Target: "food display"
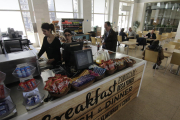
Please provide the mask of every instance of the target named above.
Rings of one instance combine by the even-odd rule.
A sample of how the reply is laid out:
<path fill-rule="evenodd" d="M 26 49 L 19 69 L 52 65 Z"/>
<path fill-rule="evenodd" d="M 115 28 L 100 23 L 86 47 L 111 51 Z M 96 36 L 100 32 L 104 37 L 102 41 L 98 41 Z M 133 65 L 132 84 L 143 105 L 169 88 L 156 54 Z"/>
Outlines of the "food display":
<path fill-rule="evenodd" d="M 104 74 L 106 70 L 106 69 L 101 68 L 97 67 L 95 67 L 93 71 L 99 75 L 100 76 Z"/>
<path fill-rule="evenodd" d="M 24 82 L 20 82 L 19 85 L 19 86 L 23 91 L 27 91 L 32 90 L 37 87 L 37 84 L 35 79 L 34 78 L 29 80 L 28 80 Z"/>
<path fill-rule="evenodd" d="M 48 78 L 47 82 L 46 80 L 46 84 L 44 88 L 44 89 L 52 93 L 61 94 L 65 92 L 65 91 L 68 87 L 69 81 L 70 81 L 72 80 L 65 75 L 57 74 L 53 77 Z"/>
<path fill-rule="evenodd" d="M 26 100 L 26 104 L 29 106 L 31 106 L 40 102 L 40 96 L 38 95 L 34 95 L 32 96 L 28 96 Z"/>
<path fill-rule="evenodd" d="M 125 60 L 123 59 L 115 59 L 114 61 L 114 65 L 117 66 L 124 66 L 125 64 Z"/>
<path fill-rule="evenodd" d="M 73 83 L 72 82 L 77 80 L 78 79 L 82 76 L 84 76 L 90 74 L 89 71 L 90 70 L 84 70 L 81 74 L 76 77 L 75 77 L 69 81 L 71 82 L 69 83 Z"/>
<path fill-rule="evenodd" d="M 107 70 L 114 70 L 115 68 L 113 60 L 109 59 L 111 60 L 106 61 L 102 61 L 102 64 L 98 66 L 102 67 L 100 68 L 105 68 Z"/>
<path fill-rule="evenodd" d="M 0 104 L 0 116 L 4 115 L 5 114 L 9 111 L 9 107 L 7 103 L 5 101 L 1 101 Z"/>
<path fill-rule="evenodd" d="M 95 78 L 95 76 L 88 74 L 89 75 L 85 75 L 81 77 L 72 83 L 73 86 L 78 87 L 79 87 L 91 81 Z"/>
<path fill-rule="evenodd" d="M 17 65 L 16 69 L 14 70 L 12 74 L 16 77 L 19 78 L 23 78 L 28 77 L 34 73 L 36 69 L 36 67 L 26 64 L 19 64 L 21 65 Z"/>

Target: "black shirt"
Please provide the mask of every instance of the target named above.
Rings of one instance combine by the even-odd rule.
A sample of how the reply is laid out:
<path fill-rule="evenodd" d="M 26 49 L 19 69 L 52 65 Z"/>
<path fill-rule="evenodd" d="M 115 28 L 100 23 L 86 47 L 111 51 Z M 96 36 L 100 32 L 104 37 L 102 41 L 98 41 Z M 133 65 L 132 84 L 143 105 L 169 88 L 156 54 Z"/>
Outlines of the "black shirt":
<path fill-rule="evenodd" d="M 127 38 L 127 36 L 124 32 L 120 32 L 119 35 L 122 36 L 122 41 L 126 40 L 125 39 L 125 35 Z"/>
<path fill-rule="evenodd" d="M 55 59 L 55 61 L 51 64 L 56 63 L 58 63 L 56 62 L 61 61 L 61 55 L 60 50 L 61 44 L 59 39 L 55 37 L 52 43 L 50 44 L 48 43 L 46 35 L 43 40 L 43 42 L 40 52 L 38 53 L 38 57 L 41 57 L 44 52 L 48 53 L 47 54 L 48 59 Z"/>
<path fill-rule="evenodd" d="M 149 33 L 145 36 L 148 36 L 149 39 L 152 35 L 152 39 L 156 39 L 156 34 L 154 32 L 151 36 L 151 33 Z"/>

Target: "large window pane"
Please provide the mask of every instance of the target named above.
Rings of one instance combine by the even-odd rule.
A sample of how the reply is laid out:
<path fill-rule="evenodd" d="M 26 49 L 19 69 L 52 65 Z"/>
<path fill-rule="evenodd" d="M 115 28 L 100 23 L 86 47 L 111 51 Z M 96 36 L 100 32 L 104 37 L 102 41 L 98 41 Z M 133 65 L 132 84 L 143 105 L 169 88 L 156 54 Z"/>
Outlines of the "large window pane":
<path fill-rule="evenodd" d="M 94 0 L 94 13 L 104 13 L 105 12 L 104 8 L 105 10 L 105 0 Z"/>
<path fill-rule="evenodd" d="M 55 0 L 55 3 L 56 11 L 60 11 L 69 12 L 73 12 L 72 5 L 72 0 Z"/>
<path fill-rule="evenodd" d="M 20 0 L 21 11 L 22 10 L 29 10 L 28 0 Z"/>
<path fill-rule="evenodd" d="M 19 5 L 18 0 L 0 0 L 0 9 L 7 10 L 20 10 L 20 9 Z"/>
<path fill-rule="evenodd" d="M 104 34 L 104 15 L 96 14 L 94 14 L 94 26 L 98 26 L 101 27 L 101 34 Z"/>
<path fill-rule="evenodd" d="M 119 15 L 127 15 L 127 12 L 126 11 L 122 11 L 122 7 L 125 6 L 127 6 L 127 3 L 119 2 Z"/>
<path fill-rule="evenodd" d="M 73 18 L 73 13 L 58 13 L 57 11 L 56 16 L 58 18 Z"/>
<path fill-rule="evenodd" d="M 48 0 L 48 5 L 49 11 L 55 11 L 54 4 L 54 0 Z"/>
<path fill-rule="evenodd" d="M 5 18 L 1 18 L 0 21 L 0 25 L 2 33 L 3 32 L 7 31 L 7 28 L 14 28 L 15 31 L 23 31 L 23 34 L 26 35 L 25 32 L 22 19 L 21 14 L 20 12 L 16 11 L 0 11 L 0 16 L 5 16 Z"/>
<path fill-rule="evenodd" d="M 49 12 L 50 20 L 50 22 L 54 21 L 56 19 L 55 12 Z"/>
<path fill-rule="evenodd" d="M 74 8 L 74 12 L 78 12 L 78 0 L 73 0 Z"/>

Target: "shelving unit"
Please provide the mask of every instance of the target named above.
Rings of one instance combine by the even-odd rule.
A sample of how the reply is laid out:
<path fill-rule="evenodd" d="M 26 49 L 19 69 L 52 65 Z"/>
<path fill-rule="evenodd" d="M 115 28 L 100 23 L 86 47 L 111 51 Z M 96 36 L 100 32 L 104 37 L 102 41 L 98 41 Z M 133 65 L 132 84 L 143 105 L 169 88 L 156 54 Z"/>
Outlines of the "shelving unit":
<path fill-rule="evenodd" d="M 4 106 L 2 105 L 6 106 L 6 109 L 1 108 L 1 112 L 2 115 L 0 115 L 0 119 L 7 119 L 12 116 L 16 114 L 17 112 L 16 107 L 12 100 L 10 96 L 10 89 L 9 89 L 5 86 L 3 81 L 5 80 L 6 74 L 0 71 L 0 84 L 2 88 L 3 85 L 3 90 L 2 89 L 1 87 L 1 97 L 0 99 L 1 107 Z M 4 96 L 2 96 L 2 91 L 5 91 L 4 92 Z"/>
<path fill-rule="evenodd" d="M 44 94 L 39 92 L 38 86 L 40 83 L 40 81 L 35 80 L 36 82 L 36 86 L 33 86 L 33 89 L 29 89 L 27 90 L 23 89 L 19 86 L 18 85 L 17 89 L 22 92 L 24 99 L 23 104 L 26 108 L 26 110 L 31 110 L 43 104 L 43 100 L 45 96 Z M 35 69 L 37 68 L 30 65 L 26 64 L 28 63 L 24 63 L 22 64 L 18 64 L 16 68 L 12 74 L 16 77 L 17 77 L 19 78 L 20 82 L 24 82 L 30 79 L 33 79 L 34 69 Z M 30 68 L 30 72 L 29 77 L 26 71 L 27 76 L 23 78 L 22 77 L 18 77 L 18 75 L 16 72 L 16 69 L 19 68 L 26 66 L 31 66 Z M 38 101 L 33 103 L 31 102 L 33 98 L 31 98 L 35 96 L 36 95 L 38 99 Z M 28 103 L 30 104 L 27 104 Z"/>
<path fill-rule="evenodd" d="M 70 29 L 72 31 L 76 32 L 78 34 L 83 34 L 83 23 L 84 19 L 76 19 L 66 18 L 62 18 L 61 28 L 64 30 L 65 29 Z"/>

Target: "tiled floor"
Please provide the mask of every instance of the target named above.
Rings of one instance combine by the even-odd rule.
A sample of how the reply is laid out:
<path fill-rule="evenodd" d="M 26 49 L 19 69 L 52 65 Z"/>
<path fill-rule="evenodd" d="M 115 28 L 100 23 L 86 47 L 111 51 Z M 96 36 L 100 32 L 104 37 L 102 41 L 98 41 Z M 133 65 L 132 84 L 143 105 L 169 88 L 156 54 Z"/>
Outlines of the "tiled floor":
<path fill-rule="evenodd" d="M 153 68 L 152 70 L 153 63 L 149 62 L 148 63 L 145 72 L 139 97 L 138 97 L 133 100 L 110 118 L 109 120 L 180 120 L 180 76 L 175 75 L 171 73 L 168 70 L 165 75 L 164 73 L 165 69 L 160 70 L 158 69 L 155 74 L 155 77 L 153 77 Z M 140 49 L 143 47 L 139 46 L 137 51 L 136 52 L 136 56 L 134 50 L 129 50 L 129 55 L 135 57 L 142 58 L 142 52 Z M 123 53 L 124 49 L 125 48 L 121 47 L 117 50 Z M 164 59 L 162 65 L 163 66 L 165 66 L 166 59 Z M 175 65 L 174 69 L 178 67 L 176 66 Z"/>

